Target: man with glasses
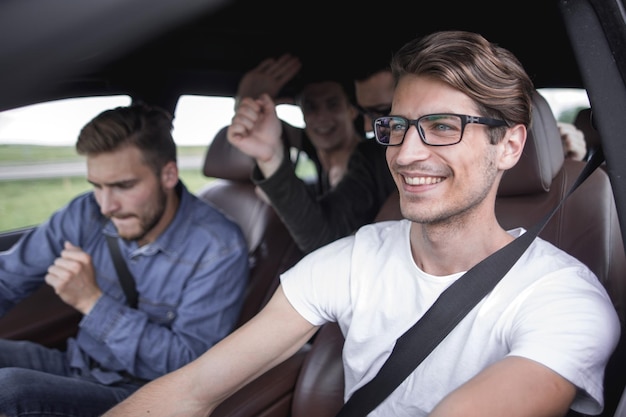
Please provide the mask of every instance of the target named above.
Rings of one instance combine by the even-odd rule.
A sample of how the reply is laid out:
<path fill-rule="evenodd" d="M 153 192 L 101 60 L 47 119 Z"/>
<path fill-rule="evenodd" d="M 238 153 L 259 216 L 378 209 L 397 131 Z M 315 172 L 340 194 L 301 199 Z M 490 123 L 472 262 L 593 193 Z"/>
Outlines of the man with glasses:
<path fill-rule="evenodd" d="M 386 148 L 386 160 L 400 196 L 403 220 L 373 223 L 310 254 L 281 276 L 281 284 L 267 306 L 248 324 L 189 365 L 146 385 L 104 417 L 144 415 L 156 416 L 175 415 L 184 407 L 185 416 L 208 416 L 221 400 L 294 353 L 325 323 L 337 322 L 344 336 L 343 357 L 346 399 L 376 375 L 401 335 L 422 317 L 443 291 L 475 265 L 525 233 L 525 229 L 502 230 L 495 215 L 496 194 L 502 175 L 516 164 L 522 154 L 531 117 L 533 84 L 520 63 L 510 52 L 471 32 L 445 31 L 409 42 L 395 54 L 391 67 L 397 83 L 391 115 L 376 119 L 374 131 L 378 142 Z M 586 265 L 538 237 L 512 268 L 419 365 L 368 417 L 564 416 L 570 408 L 582 414 L 599 414 L 603 408 L 603 371 L 619 337 L 619 318 L 604 288 Z M 268 113 L 274 109 L 267 95 L 254 102 Z M 278 124 L 268 118 L 256 124 Z"/>

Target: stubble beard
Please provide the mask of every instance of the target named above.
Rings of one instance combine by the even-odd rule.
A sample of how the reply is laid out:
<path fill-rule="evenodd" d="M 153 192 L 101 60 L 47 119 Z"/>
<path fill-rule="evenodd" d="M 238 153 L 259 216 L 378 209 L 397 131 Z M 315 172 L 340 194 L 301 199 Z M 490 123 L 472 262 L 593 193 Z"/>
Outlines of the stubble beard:
<path fill-rule="evenodd" d="M 118 228 L 118 234 L 123 238 L 127 240 L 132 240 L 139 241 L 143 240 L 146 236 L 159 222 L 163 216 L 165 211 L 167 196 L 160 186 L 157 190 L 157 194 L 153 205 L 149 205 L 149 207 L 147 211 L 137 217 L 139 221 L 139 229 L 138 233 L 123 235 Z"/>

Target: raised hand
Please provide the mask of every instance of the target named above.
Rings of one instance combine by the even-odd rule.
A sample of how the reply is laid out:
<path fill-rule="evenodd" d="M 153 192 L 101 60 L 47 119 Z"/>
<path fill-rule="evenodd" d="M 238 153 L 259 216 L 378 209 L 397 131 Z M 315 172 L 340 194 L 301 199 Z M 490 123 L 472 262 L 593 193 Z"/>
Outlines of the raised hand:
<path fill-rule="evenodd" d="M 277 95 L 287 82 L 289 82 L 298 72 L 302 66 L 299 59 L 289 54 L 285 54 L 276 59 L 272 58 L 265 59 L 256 67 L 246 73 L 240 81 L 237 94 L 237 105 L 244 97 L 258 98 L 264 93 L 269 95 L 276 103 L 284 103 L 289 101 L 285 98 L 278 98 Z"/>
<path fill-rule="evenodd" d="M 277 116 L 274 103 L 268 94 L 263 94 L 257 99 L 243 98 L 227 130 L 227 137 L 230 143 L 242 152 L 255 159 L 262 173 L 267 177 L 271 176 L 279 167 L 284 157 L 284 151 L 281 137 L 282 129 L 281 122 Z"/>

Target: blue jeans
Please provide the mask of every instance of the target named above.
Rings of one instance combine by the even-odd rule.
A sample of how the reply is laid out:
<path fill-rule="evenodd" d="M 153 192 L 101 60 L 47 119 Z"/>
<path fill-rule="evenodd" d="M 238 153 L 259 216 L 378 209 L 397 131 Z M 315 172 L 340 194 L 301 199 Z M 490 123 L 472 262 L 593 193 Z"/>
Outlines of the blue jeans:
<path fill-rule="evenodd" d="M 0 339 L 0 414 L 9 417 L 27 416 L 32 417 L 43 416 L 84 417 L 99 416 L 127 397 L 141 386 L 127 383 L 109 386 L 96 382 L 89 378 L 82 377 L 69 367 L 64 352 L 39 345 L 31 342 L 6 340 Z"/>

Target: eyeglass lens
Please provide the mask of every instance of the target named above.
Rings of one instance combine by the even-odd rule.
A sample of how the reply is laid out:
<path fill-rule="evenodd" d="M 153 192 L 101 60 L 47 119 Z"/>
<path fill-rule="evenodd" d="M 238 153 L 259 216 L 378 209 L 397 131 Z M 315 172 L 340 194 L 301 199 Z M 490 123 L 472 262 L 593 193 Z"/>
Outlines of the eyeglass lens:
<path fill-rule="evenodd" d="M 402 143 L 409 128 L 412 124 L 416 126 L 423 141 L 428 144 L 433 145 L 449 145 L 459 142 L 461 138 L 463 127 L 463 123 L 461 117 L 457 115 L 445 114 L 426 115 L 415 121 L 411 121 L 405 118 L 396 116 L 384 117 L 378 118 L 374 125 L 375 135 L 378 142 L 385 145 L 398 145 Z"/>

